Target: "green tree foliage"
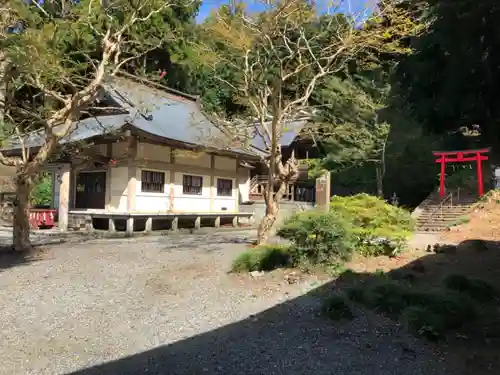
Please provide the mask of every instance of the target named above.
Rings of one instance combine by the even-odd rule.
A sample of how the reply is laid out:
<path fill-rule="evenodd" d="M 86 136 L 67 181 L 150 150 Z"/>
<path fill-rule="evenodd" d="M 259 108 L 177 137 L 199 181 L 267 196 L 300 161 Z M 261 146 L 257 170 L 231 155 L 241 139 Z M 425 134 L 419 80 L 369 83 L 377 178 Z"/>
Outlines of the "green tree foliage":
<path fill-rule="evenodd" d="M 67 136 L 74 127 L 75 121 L 100 111 L 97 103 L 103 83 L 108 77 L 116 74 L 123 68 L 130 67 L 133 61 L 146 57 L 165 42 L 172 30 L 164 27 L 166 18 L 172 20 L 178 9 L 188 6 L 187 14 L 192 14 L 196 1 L 172 2 L 161 0 L 121 0 L 108 3 L 94 0 L 83 0 L 76 2 L 61 0 L 46 1 L 42 3 L 14 0 L 0 8 L 0 61 L 3 68 L 1 76 L 1 119 L 10 134 L 15 135 L 22 149 L 21 157 L 0 154 L 0 163 L 17 168 L 17 202 L 14 215 L 14 247 L 18 250 L 25 250 L 31 247 L 29 240 L 29 200 L 36 176 L 42 167 L 61 147 L 61 139 Z M 35 154 L 29 153 L 26 134 L 33 130 L 39 130 L 38 136 L 42 143 Z"/>
<path fill-rule="evenodd" d="M 384 54 L 408 53 L 408 48 L 400 41 L 408 36 L 419 32 L 420 28 L 407 13 L 388 1 L 382 2 L 376 15 L 371 16 L 362 27 L 358 27 L 354 17 L 340 13 L 339 7 L 324 15 L 320 15 L 311 3 L 302 0 L 266 1 L 266 10 L 254 15 L 239 9 L 229 12 L 227 7 L 223 8 L 204 24 L 206 42 L 200 41 L 200 61 L 206 66 L 211 68 L 215 78 L 228 87 L 232 102 L 239 104 L 242 110 L 228 120 L 227 111 L 215 112 L 216 122 L 239 146 L 253 151 L 250 140 L 257 140 L 262 145 L 260 154 L 269 171 L 264 196 L 266 204 L 266 214 L 259 226 L 258 241 L 264 242 L 275 221 L 279 202 L 288 184 L 299 174 L 296 158 L 283 159 L 280 144 L 281 136 L 295 121 L 313 117 L 315 113 L 315 106 L 312 102 L 312 95 L 322 82 L 337 74 L 347 71 L 351 63 L 356 62 L 362 66 L 369 66 Z"/>
<path fill-rule="evenodd" d="M 432 22 L 429 32 L 411 42 L 417 53 L 402 60 L 398 69 L 398 79 L 401 84 L 402 91 L 413 111 L 414 115 L 432 131 L 441 133 L 452 131 L 475 124 L 480 126 L 483 142 L 490 144 L 498 139 L 499 131 L 498 120 L 500 112 L 497 93 L 500 80 L 500 37 L 498 21 L 500 14 L 500 2 L 493 0 L 488 0 L 477 2 L 466 0 L 429 0 L 421 2 L 428 5 L 423 15 Z"/>
<path fill-rule="evenodd" d="M 41 205 L 43 206 L 52 205 L 52 176 L 46 173 L 42 173 L 38 178 L 35 185 L 31 195 L 31 199 L 30 200 L 32 205 L 37 206 Z"/>

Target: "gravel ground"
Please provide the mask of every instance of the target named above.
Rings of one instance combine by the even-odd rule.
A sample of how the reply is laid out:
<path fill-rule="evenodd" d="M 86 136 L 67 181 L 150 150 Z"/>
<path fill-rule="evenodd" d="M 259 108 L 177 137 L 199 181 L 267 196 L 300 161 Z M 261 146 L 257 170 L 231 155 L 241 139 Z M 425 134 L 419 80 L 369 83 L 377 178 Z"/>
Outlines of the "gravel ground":
<path fill-rule="evenodd" d="M 237 253 L 245 249 L 245 233 L 233 233 L 226 235 L 192 235 L 91 241 L 84 243 L 53 246 L 44 250 L 42 256 L 22 264 L 0 269 L 0 299 L 1 359 L 0 374 L 76 374 L 80 375 L 109 374 L 161 374 L 184 375 L 209 374 L 313 374 L 436 375 L 448 374 L 444 364 L 426 345 L 405 334 L 403 328 L 388 320 L 361 312 L 356 319 L 348 323 L 337 323 L 325 320 L 316 314 L 318 306 L 317 293 L 306 293 L 319 285 L 310 277 L 290 286 L 276 274 L 254 279 L 248 276 L 227 275 L 226 271 Z"/>

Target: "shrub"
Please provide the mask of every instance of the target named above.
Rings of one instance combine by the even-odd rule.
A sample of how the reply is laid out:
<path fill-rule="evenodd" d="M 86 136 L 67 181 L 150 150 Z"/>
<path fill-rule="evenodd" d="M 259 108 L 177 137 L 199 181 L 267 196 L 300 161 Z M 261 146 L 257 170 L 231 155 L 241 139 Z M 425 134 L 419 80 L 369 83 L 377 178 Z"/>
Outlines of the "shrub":
<path fill-rule="evenodd" d="M 309 211 L 296 214 L 287 219 L 277 233 L 279 236 L 288 240 L 292 243 L 290 247 L 290 254 L 295 265 L 306 264 L 314 264 L 337 265 L 349 260 L 352 254 L 353 247 L 351 241 L 350 229 L 348 224 L 341 218 L 332 213 L 328 213 L 315 211 Z"/>
<path fill-rule="evenodd" d="M 341 217 L 351 225 L 353 240 L 355 241 L 356 251 L 365 256 L 394 255 L 403 250 L 406 246 L 407 240 L 414 227 L 414 222 L 409 212 L 401 208 L 389 204 L 379 198 L 365 194 L 357 194 L 357 195 L 346 197 L 341 197 L 337 196 L 333 197 L 330 204 L 331 214 Z"/>
<path fill-rule="evenodd" d="M 443 317 L 430 311 L 426 308 L 421 306 L 412 306 L 405 310 L 404 317 L 409 330 L 414 333 L 424 337 L 429 340 L 436 341 L 444 336 L 446 329 Z"/>
<path fill-rule="evenodd" d="M 350 320 L 354 318 L 354 315 L 351 310 L 344 298 L 341 296 L 332 296 L 323 301 L 322 310 L 325 315 L 334 320 L 340 320 L 345 319 Z"/>
<path fill-rule="evenodd" d="M 472 298 L 479 301 L 484 302 L 490 301 L 497 296 L 497 292 L 495 288 L 489 283 L 483 280 L 477 279 L 470 279 L 463 275 L 457 274 L 450 274 L 443 280 L 443 284 L 449 289 L 466 294 Z"/>
<path fill-rule="evenodd" d="M 348 299 L 354 302 L 361 303 L 365 302 L 365 291 L 362 285 L 356 285 L 350 287 L 346 289 L 346 295 Z"/>
<path fill-rule="evenodd" d="M 261 245 L 240 254 L 233 262 L 231 272 L 269 271 L 278 268 L 289 265 L 290 263 L 290 254 L 287 246 L 279 245 Z"/>
<path fill-rule="evenodd" d="M 448 290 L 440 288 L 434 289 L 424 289 L 400 282 L 390 281 L 380 281 L 366 286 L 363 291 L 358 286 L 347 291 L 348 297 L 353 301 L 363 304 L 368 307 L 373 308 L 394 318 L 398 318 L 402 313 L 405 318 L 409 328 L 430 339 L 436 339 L 440 337 L 448 330 L 459 327 L 475 317 L 476 313 L 474 301 L 466 295 L 453 290 Z"/>

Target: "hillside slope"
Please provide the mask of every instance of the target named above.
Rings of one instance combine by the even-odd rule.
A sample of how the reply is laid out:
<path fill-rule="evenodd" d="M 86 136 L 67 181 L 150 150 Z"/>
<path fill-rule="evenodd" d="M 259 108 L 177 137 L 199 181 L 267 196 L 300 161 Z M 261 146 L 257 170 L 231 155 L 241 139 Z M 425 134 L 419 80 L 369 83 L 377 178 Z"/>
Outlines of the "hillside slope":
<path fill-rule="evenodd" d="M 464 224 L 455 226 L 441 236 L 442 239 L 450 242 L 459 243 L 466 240 L 477 239 L 489 241 L 500 241 L 500 190 L 493 190 L 486 194 L 474 207 L 471 213 L 467 215 L 468 222 Z"/>

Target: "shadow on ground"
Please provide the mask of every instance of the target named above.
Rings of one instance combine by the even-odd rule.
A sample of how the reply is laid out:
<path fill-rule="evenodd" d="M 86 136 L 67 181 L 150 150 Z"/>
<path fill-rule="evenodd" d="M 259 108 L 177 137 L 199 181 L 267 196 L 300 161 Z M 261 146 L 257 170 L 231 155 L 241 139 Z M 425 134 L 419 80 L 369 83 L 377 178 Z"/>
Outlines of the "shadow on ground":
<path fill-rule="evenodd" d="M 239 322 L 165 346 L 93 367 L 74 372 L 73 375 L 152 374 L 192 375 L 199 374 L 312 374 L 316 375 L 327 374 L 402 374 L 471 374 L 478 375 L 498 373 L 500 364 L 497 354 L 500 349 L 500 319 L 472 323 L 458 334 L 454 332 L 443 342 L 435 344 L 406 335 L 402 324 L 397 324 L 385 318 L 357 308 L 357 318 L 349 322 L 335 322 L 327 319 L 318 313 L 322 297 L 331 293 L 337 293 L 354 283 L 369 282 L 381 276 L 368 273 L 351 273 L 346 277 L 342 277 L 303 296 L 286 302 Z M 405 278 L 410 274 L 412 282 L 425 287 L 437 284 L 448 274 L 457 273 L 490 281 L 500 288 L 500 243 L 473 240 L 464 242 L 455 248 L 449 248 L 438 254 L 432 253 L 390 272 L 389 276 L 396 279 Z"/>
<path fill-rule="evenodd" d="M 13 251 L 11 246 L 7 246 L 5 247 L 0 247 L 0 272 L 4 271 L 3 270 L 18 266 L 25 265 L 29 264 L 39 259 L 36 254 L 32 252 L 17 252 Z"/>

